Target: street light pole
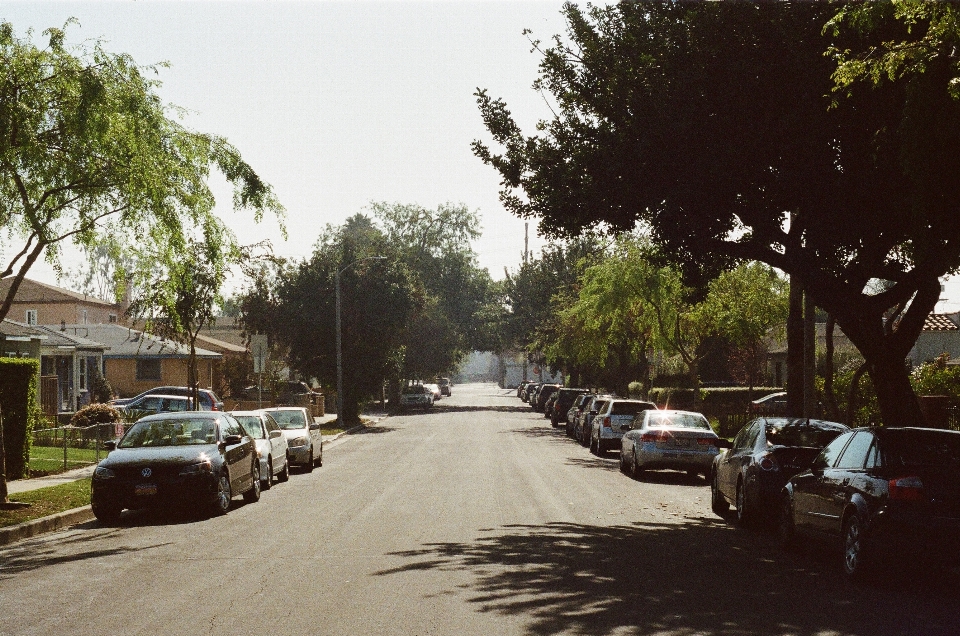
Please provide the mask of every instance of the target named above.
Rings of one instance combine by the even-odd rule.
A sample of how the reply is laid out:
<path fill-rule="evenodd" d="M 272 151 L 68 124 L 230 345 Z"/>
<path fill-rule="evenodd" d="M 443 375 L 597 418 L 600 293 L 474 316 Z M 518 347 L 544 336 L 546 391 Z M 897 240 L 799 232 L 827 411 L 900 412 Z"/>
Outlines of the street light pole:
<path fill-rule="evenodd" d="M 357 260 L 342 268 L 335 271 L 335 309 L 336 351 L 337 379 L 337 400 L 336 407 L 338 428 L 345 428 L 345 421 L 343 417 L 343 377 L 342 354 L 341 313 L 341 292 L 340 277 L 342 273 L 361 262 L 368 260 L 383 260 L 387 257 L 381 256 L 371 256 Z"/>

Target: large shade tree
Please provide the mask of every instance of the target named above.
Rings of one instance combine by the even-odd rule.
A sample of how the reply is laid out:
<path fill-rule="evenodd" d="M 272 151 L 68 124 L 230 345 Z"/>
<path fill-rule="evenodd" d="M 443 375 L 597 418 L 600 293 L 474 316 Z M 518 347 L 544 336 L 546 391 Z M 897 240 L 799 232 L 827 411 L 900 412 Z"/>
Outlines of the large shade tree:
<path fill-rule="evenodd" d="M 757 260 L 797 277 L 818 306 L 828 311 L 864 356 L 886 423 L 913 423 L 922 420 L 903 362 L 939 296 L 938 278 L 960 264 L 960 73 L 955 53 L 960 39 L 956 7 L 942 3 L 704 3 L 664 2 L 581 8 L 565 4 L 568 33 L 547 45 L 536 44 L 543 54 L 537 87 L 555 98 L 555 117 L 541 123 L 533 137 L 523 133 L 503 101 L 478 91 L 479 109 L 494 143 L 474 142 L 475 154 L 501 172 L 503 203 L 519 216 L 539 218 L 542 233 L 562 236 L 599 223 L 625 231 L 644 221 L 662 250 L 692 274 L 712 274 L 738 261 Z M 869 294 L 869 281 L 888 281 L 881 293 Z"/>
<path fill-rule="evenodd" d="M 158 81 L 147 77 L 158 69 L 138 66 L 128 55 L 108 53 L 99 45 L 67 47 L 63 29 L 47 29 L 48 45 L 41 47 L 32 42 L 32 33 L 17 38 L 11 23 L 0 24 L 0 263 L 0 279 L 12 279 L 5 297 L 0 300 L 0 320 L 6 316 L 24 277 L 41 256 L 60 270 L 63 246 L 73 243 L 84 249 L 107 243 L 118 248 L 147 244 L 165 246 L 164 254 L 176 256 L 176 248 L 185 246 L 191 231 L 217 225 L 213 195 L 206 182 L 212 168 L 218 170 L 234 186 L 233 207 L 253 210 L 258 221 L 265 212 L 283 213 L 272 190 L 223 137 L 191 131 L 179 122 L 176 111 L 164 105 L 157 93 Z"/>

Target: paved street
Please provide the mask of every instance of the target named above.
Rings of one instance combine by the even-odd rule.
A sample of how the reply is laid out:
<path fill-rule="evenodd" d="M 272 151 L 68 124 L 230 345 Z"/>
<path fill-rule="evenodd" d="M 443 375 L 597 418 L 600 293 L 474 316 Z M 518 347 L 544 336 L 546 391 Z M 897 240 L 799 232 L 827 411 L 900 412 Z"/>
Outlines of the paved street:
<path fill-rule="evenodd" d="M 204 520 L 159 514 L 125 513 L 120 527 L 106 529 L 95 522 L 0 549 L 0 634 L 476 634 L 715 634 L 850 635 L 960 633 L 958 580 L 898 581 L 894 585 L 849 587 L 837 580 L 832 554 L 785 555 L 769 532 L 741 530 L 710 512 L 707 482 L 665 472 L 638 483 L 618 473 L 615 454 L 596 459 L 508 392 L 491 385 L 460 385 L 431 412 L 389 418 L 360 434 L 345 436 L 325 448 L 323 467 L 266 491 L 259 503 L 244 505 L 238 498 L 227 516 Z"/>

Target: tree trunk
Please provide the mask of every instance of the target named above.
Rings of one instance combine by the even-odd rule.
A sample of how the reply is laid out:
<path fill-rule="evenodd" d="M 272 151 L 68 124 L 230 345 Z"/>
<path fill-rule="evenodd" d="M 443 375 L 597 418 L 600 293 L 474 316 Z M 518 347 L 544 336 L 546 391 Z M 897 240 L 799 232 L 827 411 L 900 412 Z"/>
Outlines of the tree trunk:
<path fill-rule="evenodd" d="M 7 485 L 6 481 L 5 464 L 5 449 L 2 406 L 0 409 L 0 503 L 5 504 L 9 502 Z"/>
<path fill-rule="evenodd" d="M 865 361 L 857 368 L 852 377 L 850 386 L 848 390 L 847 401 L 847 411 L 845 423 L 849 426 L 854 427 L 857 407 L 856 403 L 859 395 L 859 384 L 861 379 L 867 368 L 867 364 Z"/>
<path fill-rule="evenodd" d="M 802 416 L 803 408 L 803 309 L 802 305 L 803 293 L 799 277 L 795 275 L 790 275 L 789 310 L 787 325 L 787 379 L 786 383 L 787 399 L 786 411 L 788 416 L 797 417 Z"/>
<path fill-rule="evenodd" d="M 817 417 L 817 399 L 815 379 L 816 375 L 816 326 L 815 305 L 810 294 L 805 291 L 804 299 L 803 336 L 804 340 L 803 349 L 803 416 L 807 418 Z"/>
<path fill-rule="evenodd" d="M 824 392 L 827 410 L 827 415 L 830 420 L 839 421 L 840 415 L 833 386 L 834 378 L 834 341 L 835 319 L 832 314 L 828 314 L 825 330 L 825 356 L 824 379 Z"/>

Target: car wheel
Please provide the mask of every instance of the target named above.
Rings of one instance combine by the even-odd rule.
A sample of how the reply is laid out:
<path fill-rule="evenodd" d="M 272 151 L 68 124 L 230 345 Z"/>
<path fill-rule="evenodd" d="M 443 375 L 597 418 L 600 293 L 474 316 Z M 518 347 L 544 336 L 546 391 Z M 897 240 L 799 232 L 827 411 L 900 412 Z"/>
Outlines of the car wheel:
<path fill-rule="evenodd" d="M 311 444 L 308 455 L 308 461 L 304 464 L 305 472 L 309 473 L 313 471 L 314 467 L 313 454 L 313 447 Z"/>
<path fill-rule="evenodd" d="M 260 477 L 261 491 L 270 489 L 272 485 L 273 468 L 272 461 L 272 457 L 268 457 L 268 468 L 266 476 L 261 473 Z"/>
<path fill-rule="evenodd" d="M 319 455 L 316 461 L 316 466 L 318 467 L 322 467 L 323 463 L 323 446 L 322 442 L 321 442 Z"/>
<path fill-rule="evenodd" d="M 628 473 L 628 466 L 623 453 L 622 448 L 619 454 L 619 468 L 621 473 L 626 474 Z"/>
<path fill-rule="evenodd" d="M 224 515 L 229 509 L 232 496 L 229 475 L 225 469 L 221 473 L 218 479 L 216 497 L 213 503 L 212 512 L 216 515 Z"/>
<path fill-rule="evenodd" d="M 789 494 L 784 493 L 781 500 L 778 517 L 778 537 L 781 548 L 787 551 L 793 551 L 797 549 L 796 531 Z"/>
<path fill-rule="evenodd" d="M 866 570 L 866 564 L 863 533 L 864 523 L 858 512 L 851 512 L 844 521 L 842 535 L 842 572 L 848 580 L 858 580 L 862 579 Z"/>
<path fill-rule="evenodd" d="M 284 465 L 280 472 L 277 476 L 278 482 L 287 482 L 289 479 L 289 458 L 285 458 Z"/>
<path fill-rule="evenodd" d="M 738 523 L 742 526 L 746 527 L 751 525 L 753 512 L 747 497 L 745 488 L 742 479 L 738 480 L 736 495 L 736 510 Z"/>
<path fill-rule="evenodd" d="M 711 481 L 711 507 L 713 512 L 718 515 L 721 516 L 729 510 L 729 505 L 727 501 L 720 492 L 718 474 L 715 472 Z"/>
<path fill-rule="evenodd" d="M 112 525 L 118 522 L 121 514 L 122 510 L 119 506 L 94 503 L 91 504 L 92 511 L 97 520 L 103 524 L 108 525 Z"/>
<path fill-rule="evenodd" d="M 254 503 L 259 501 L 261 493 L 261 477 L 259 467 L 259 462 L 257 462 L 253 468 L 252 482 L 251 486 L 247 491 L 243 493 L 243 498 L 246 503 Z"/>

